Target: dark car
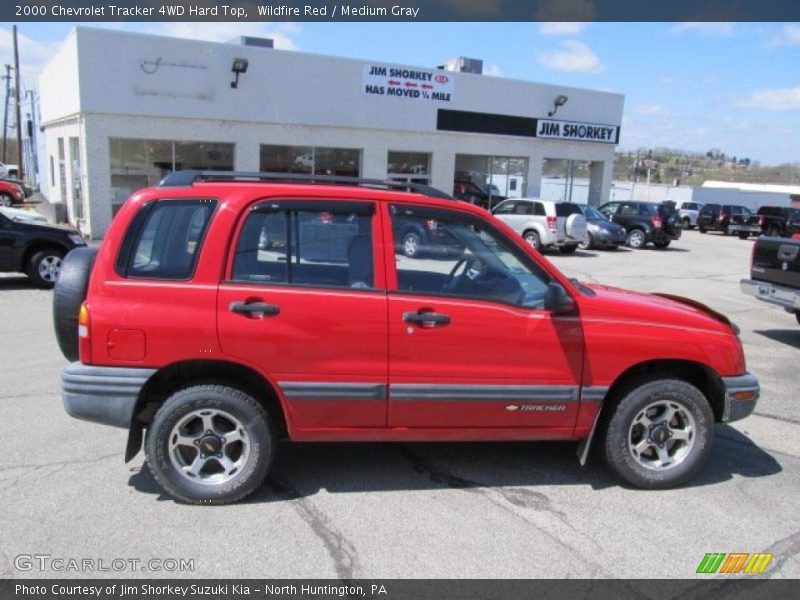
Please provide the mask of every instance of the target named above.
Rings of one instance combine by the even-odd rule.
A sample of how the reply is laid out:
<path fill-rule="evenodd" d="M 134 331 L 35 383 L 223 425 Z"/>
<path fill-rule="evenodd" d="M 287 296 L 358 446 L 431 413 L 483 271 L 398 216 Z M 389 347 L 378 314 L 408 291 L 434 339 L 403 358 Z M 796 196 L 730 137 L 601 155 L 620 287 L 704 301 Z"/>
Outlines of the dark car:
<path fill-rule="evenodd" d="M 44 288 L 53 287 L 60 270 L 62 259 L 73 248 L 86 245 L 80 233 L 72 228 L 47 224 L 45 220 L 36 213 L 17 209 L 3 208 L 0 211 L 0 272 L 19 272 L 26 273 L 34 285 Z"/>
<path fill-rule="evenodd" d="M 758 225 L 761 233 L 771 237 L 789 236 L 797 231 L 790 231 L 790 223 L 793 229 L 797 227 L 797 222 L 800 221 L 800 209 L 789 207 L 767 206 L 762 206 L 757 210 Z"/>
<path fill-rule="evenodd" d="M 579 245 L 583 249 L 604 248 L 615 249 L 626 243 L 627 235 L 625 228 L 611 221 L 607 218 L 598 210 L 594 207 L 582 204 L 581 209 L 587 221 L 587 233 L 583 242 Z"/>
<path fill-rule="evenodd" d="M 413 258 L 425 255 L 430 256 L 444 256 L 459 255 L 463 253 L 464 247 L 440 222 L 433 218 L 422 221 L 418 219 L 406 218 L 399 213 L 393 220 L 393 236 L 396 250 L 400 252 L 409 258 Z"/>
<path fill-rule="evenodd" d="M 653 243 L 656 248 L 667 248 L 672 241 L 681 238 L 682 228 L 677 211 L 671 205 L 642 201 L 612 201 L 601 206 L 598 210 L 610 220 L 624 228 L 626 232 L 626 242 L 629 247 L 636 249 L 644 248 L 648 243 Z"/>
<path fill-rule="evenodd" d="M 733 233 L 745 233 L 748 228 L 753 228 L 754 232 L 756 224 L 749 221 L 752 216 L 752 212 L 746 207 L 738 205 L 722 205 L 721 204 L 705 204 L 700 211 L 697 221 L 698 230 L 702 233 L 709 231 L 720 231 L 725 235 L 729 235 Z"/>
<path fill-rule="evenodd" d="M 456 199 L 468 202 L 489 210 L 501 202 L 507 197 L 493 193 L 496 187 L 492 186 L 487 189 L 477 183 L 471 178 L 467 176 L 457 174 L 454 183 L 454 188 L 453 195 Z"/>

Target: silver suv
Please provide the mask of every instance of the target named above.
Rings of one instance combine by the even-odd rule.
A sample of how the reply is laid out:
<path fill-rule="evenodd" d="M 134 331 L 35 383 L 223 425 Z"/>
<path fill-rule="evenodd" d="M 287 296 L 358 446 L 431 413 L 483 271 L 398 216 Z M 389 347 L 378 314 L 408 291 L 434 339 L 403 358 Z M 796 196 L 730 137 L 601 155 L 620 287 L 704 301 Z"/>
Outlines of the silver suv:
<path fill-rule="evenodd" d="M 529 244 L 539 251 L 549 247 L 558 247 L 561 252 L 568 254 L 574 252 L 586 235 L 587 227 L 586 220 L 577 204 L 530 198 L 519 198 L 505 201 L 494 208 L 492 213 L 522 236 Z"/>
<path fill-rule="evenodd" d="M 683 229 L 689 229 L 694 228 L 697 224 L 697 218 L 700 210 L 703 206 L 702 203 L 690 201 L 680 201 L 676 203 L 676 209 L 678 210 Z"/>

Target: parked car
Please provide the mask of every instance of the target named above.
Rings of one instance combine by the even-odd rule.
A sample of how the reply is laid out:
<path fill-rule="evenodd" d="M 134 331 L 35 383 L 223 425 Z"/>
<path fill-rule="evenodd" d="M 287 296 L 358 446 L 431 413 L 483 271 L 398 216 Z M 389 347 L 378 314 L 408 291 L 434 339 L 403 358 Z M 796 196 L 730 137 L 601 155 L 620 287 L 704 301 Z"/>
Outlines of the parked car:
<path fill-rule="evenodd" d="M 587 230 L 586 220 L 578 204 L 551 201 L 534 198 L 520 198 L 503 201 L 491 213 L 510 227 L 538 251 L 551 247 L 557 247 L 562 253 L 569 254 L 574 252 L 585 238 Z"/>
<path fill-rule="evenodd" d="M 593 442 L 613 473 L 627 483 L 644 488 L 669 488 L 691 479 L 709 455 L 716 421 L 735 421 L 752 413 L 759 395 L 758 379 L 747 372 L 738 330 L 725 316 L 693 300 L 664 294 L 643 294 L 569 280 L 505 224 L 475 206 L 388 187 L 308 184 L 262 175 L 177 172 L 156 187 L 138 191 L 121 207 L 99 249 L 77 249 L 68 254 L 54 294 L 54 320 L 59 346 L 70 361 L 61 378 L 64 407 L 73 417 L 128 429 L 127 461 L 143 447 L 150 471 L 165 491 L 188 503 L 219 504 L 239 500 L 259 487 L 269 472 L 279 438 L 308 441 L 576 440 L 582 464 Z M 464 252 L 445 261 L 403 257 L 396 248 L 394 220 L 434 221 L 462 243 Z M 293 237 L 301 217 L 326 213 L 344 217 L 328 237 Z M 286 223 L 286 253 L 258 250 L 260 233 L 269 220 Z M 304 246 L 311 244 L 317 257 L 346 241 L 346 263 L 303 261 Z"/>
<path fill-rule="evenodd" d="M 0 207 L 10 207 L 16 204 L 20 204 L 24 202 L 26 197 L 24 189 L 19 185 L 10 181 L 0 180 Z"/>
<path fill-rule="evenodd" d="M 642 201 L 612 201 L 599 207 L 599 211 L 610 220 L 626 229 L 626 244 L 632 248 L 640 249 L 651 243 L 658 248 L 667 248 L 673 240 L 680 239 L 682 231 L 680 220 L 675 209 L 668 205 Z"/>
<path fill-rule="evenodd" d="M 726 235 L 735 234 L 746 237 L 751 234 L 756 234 L 760 231 L 757 226 L 757 222 L 750 219 L 752 213 L 748 208 L 737 205 L 723 205 L 711 203 L 703 205 L 698 216 L 697 223 L 698 230 L 702 233 L 709 231 L 719 231 Z"/>
<path fill-rule="evenodd" d="M 587 232 L 583 240 L 579 246 L 584 249 L 603 248 L 615 249 L 626 243 L 627 235 L 625 228 L 611 221 L 595 208 L 588 205 L 581 205 L 581 209 L 587 221 Z"/>
<path fill-rule="evenodd" d="M 19 166 L 11 164 L 7 164 L 0 162 L 0 178 L 16 178 L 19 174 Z"/>
<path fill-rule="evenodd" d="M 697 219 L 699 212 L 703 205 L 702 203 L 691 201 L 677 201 L 674 207 L 677 210 L 683 229 L 693 229 L 697 224 Z"/>
<path fill-rule="evenodd" d="M 60 270 L 63 257 L 72 249 L 87 245 L 80 234 L 76 229 L 48 224 L 44 217 L 34 212 L 0 206 L 0 271 L 26 273 L 33 284 L 38 287 L 47 288 L 53 287 Z"/>
<path fill-rule="evenodd" d="M 17 185 L 22 189 L 26 198 L 30 197 L 33 193 L 33 189 L 27 184 L 23 181 L 15 178 L 0 177 L 0 182 L 4 182 Z"/>
<path fill-rule="evenodd" d="M 497 189 L 495 185 L 490 188 L 486 188 L 473 181 L 469 176 L 457 174 L 454 184 L 454 189 L 453 196 L 457 199 L 482 207 L 486 210 L 490 210 L 494 206 L 506 199 L 507 197 L 494 193 Z"/>
<path fill-rule="evenodd" d="M 790 226 L 790 222 L 797 223 L 800 219 L 800 209 L 789 207 L 767 206 L 762 206 L 757 210 L 756 214 L 758 225 L 762 234 L 773 237 L 785 236 L 789 236 L 794 233 L 795 225 Z"/>
<path fill-rule="evenodd" d="M 741 280 L 742 291 L 765 302 L 782 307 L 788 312 L 793 313 L 800 325 L 800 239 L 789 239 L 777 237 L 762 237 L 757 238 L 752 254 L 750 269 L 750 278 Z"/>

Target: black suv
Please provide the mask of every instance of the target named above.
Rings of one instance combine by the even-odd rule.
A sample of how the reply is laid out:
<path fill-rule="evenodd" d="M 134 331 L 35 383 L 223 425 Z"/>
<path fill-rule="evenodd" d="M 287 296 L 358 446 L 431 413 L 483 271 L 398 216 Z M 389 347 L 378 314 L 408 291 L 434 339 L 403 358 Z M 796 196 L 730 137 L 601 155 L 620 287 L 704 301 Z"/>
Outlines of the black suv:
<path fill-rule="evenodd" d="M 34 285 L 44 288 L 53 288 L 60 269 L 63 257 L 73 248 L 86 245 L 80 233 L 72 228 L 48 224 L 42 216 L 32 212 L 13 208 L 0 208 L 0 272 L 17 272 L 26 273 Z"/>
<path fill-rule="evenodd" d="M 636 249 L 644 248 L 648 243 L 653 243 L 656 248 L 667 248 L 672 241 L 681 238 L 682 228 L 678 213 L 672 205 L 653 202 L 637 201 L 612 201 L 601 206 L 597 209 L 611 221 L 623 227 L 626 232 L 626 242 L 629 247 Z"/>
<path fill-rule="evenodd" d="M 748 224 L 752 214 L 750 210 L 743 206 L 735 205 L 705 204 L 700 211 L 697 221 L 698 230 L 702 233 L 709 231 L 720 231 L 725 235 L 729 235 L 732 233 L 739 233 L 739 228 Z"/>
<path fill-rule="evenodd" d="M 796 232 L 797 222 L 800 221 L 800 209 L 789 207 L 767 206 L 762 206 L 757 210 L 758 224 L 762 234 L 773 237 L 789 236 Z"/>

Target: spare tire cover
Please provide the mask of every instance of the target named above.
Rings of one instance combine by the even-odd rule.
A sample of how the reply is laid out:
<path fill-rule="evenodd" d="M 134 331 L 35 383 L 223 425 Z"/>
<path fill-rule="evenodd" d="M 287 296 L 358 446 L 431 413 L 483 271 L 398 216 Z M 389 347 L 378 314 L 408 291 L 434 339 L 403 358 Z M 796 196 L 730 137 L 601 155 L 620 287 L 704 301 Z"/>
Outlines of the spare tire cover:
<path fill-rule="evenodd" d="M 90 275 L 97 252 L 97 248 L 76 248 L 67 254 L 62 262 L 61 269 L 53 293 L 53 315 L 55 332 L 59 346 L 64 356 L 70 361 L 79 361 L 78 324 L 79 308 L 86 297 Z"/>
<path fill-rule="evenodd" d="M 567 218 L 566 225 L 566 231 L 567 235 L 575 240 L 582 241 L 586 235 L 587 229 L 587 225 L 585 217 L 581 214 L 572 214 Z"/>

